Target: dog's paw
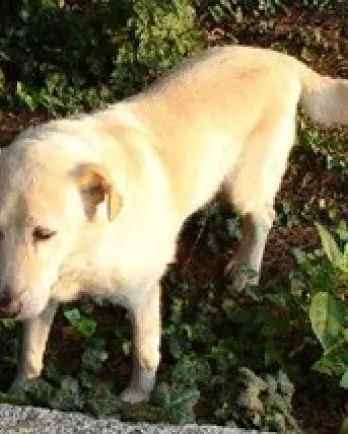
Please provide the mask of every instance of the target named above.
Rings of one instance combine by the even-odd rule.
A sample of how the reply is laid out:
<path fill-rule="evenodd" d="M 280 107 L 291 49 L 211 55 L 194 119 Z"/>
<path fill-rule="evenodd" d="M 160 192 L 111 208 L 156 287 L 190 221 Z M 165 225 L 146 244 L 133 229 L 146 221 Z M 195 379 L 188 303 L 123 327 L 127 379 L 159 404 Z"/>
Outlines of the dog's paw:
<path fill-rule="evenodd" d="M 122 401 L 126 402 L 130 404 L 134 404 L 142 402 L 146 402 L 149 400 L 150 394 L 150 393 L 139 388 L 131 387 L 127 387 L 122 393 L 120 397 Z"/>

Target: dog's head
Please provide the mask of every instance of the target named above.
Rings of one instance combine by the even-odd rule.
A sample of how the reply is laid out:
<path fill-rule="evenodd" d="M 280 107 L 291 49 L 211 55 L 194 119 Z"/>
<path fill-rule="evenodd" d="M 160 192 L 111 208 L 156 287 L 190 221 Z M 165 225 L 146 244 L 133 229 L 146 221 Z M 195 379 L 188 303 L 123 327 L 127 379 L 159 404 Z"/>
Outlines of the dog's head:
<path fill-rule="evenodd" d="M 90 246 L 97 242 L 98 230 L 115 218 L 120 206 L 120 198 L 113 186 L 110 175 L 104 166 L 96 163 L 80 163 L 81 159 L 64 148 L 32 143 L 25 147 L 20 138 L 0 154 L 0 316 L 21 319 L 35 317 L 44 309 L 51 295 L 52 288 L 59 279 L 61 268 L 72 258 L 84 257 Z"/>

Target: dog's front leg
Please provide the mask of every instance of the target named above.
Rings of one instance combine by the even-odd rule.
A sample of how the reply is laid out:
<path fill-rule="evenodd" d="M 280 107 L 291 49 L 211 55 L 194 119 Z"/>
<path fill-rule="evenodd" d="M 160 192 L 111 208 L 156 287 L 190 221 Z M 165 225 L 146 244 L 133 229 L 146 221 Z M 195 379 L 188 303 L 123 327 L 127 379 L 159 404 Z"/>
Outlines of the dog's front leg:
<path fill-rule="evenodd" d="M 155 383 L 156 372 L 160 359 L 160 353 L 159 349 L 160 345 L 160 287 L 157 283 L 135 307 L 132 312 L 134 348 L 133 363 L 133 371 L 130 384 L 120 397 L 125 401 L 131 403 L 147 401 Z"/>
<path fill-rule="evenodd" d="M 41 314 L 34 318 L 24 322 L 24 332 L 22 348 L 21 358 L 15 379 L 10 389 L 11 392 L 16 392 L 25 380 L 39 377 L 41 373 L 43 365 L 43 358 L 49 333 L 57 308 L 58 304 L 51 300 Z"/>

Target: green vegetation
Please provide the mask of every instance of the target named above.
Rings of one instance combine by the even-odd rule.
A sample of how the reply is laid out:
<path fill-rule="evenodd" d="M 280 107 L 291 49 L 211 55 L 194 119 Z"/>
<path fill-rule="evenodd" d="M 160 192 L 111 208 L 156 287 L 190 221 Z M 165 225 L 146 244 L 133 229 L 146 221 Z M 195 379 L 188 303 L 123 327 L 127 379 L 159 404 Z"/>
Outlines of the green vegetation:
<path fill-rule="evenodd" d="M 21 105 L 31 110 L 45 109 L 53 113 L 63 113 L 92 108 L 130 94 L 142 88 L 162 72 L 171 67 L 182 57 L 199 49 L 203 45 L 195 25 L 195 11 L 187 0 L 154 1 L 138 0 L 131 2 L 127 0 L 94 1 L 89 2 L 46 0 L 4 2 L 0 6 L 1 21 L 0 34 L 0 101 L 3 106 L 17 107 Z"/>
<path fill-rule="evenodd" d="M 327 419 L 335 424 L 344 423 L 339 412 L 340 390 L 348 388 L 348 319 L 346 305 L 348 275 L 347 178 L 347 160 L 344 148 L 345 131 L 321 134 L 302 118 L 297 145 L 292 155 L 291 165 L 284 187 L 277 200 L 277 222 L 266 253 L 265 276 L 259 288 L 249 287 L 231 297 L 225 283 L 218 278 L 220 268 L 213 258 L 223 259 L 232 242 L 240 237 L 239 219 L 217 203 L 211 204 L 188 223 L 183 233 L 178 263 L 173 266 L 164 280 L 162 362 L 157 384 L 149 404 L 130 406 L 123 404 L 118 397 L 130 374 L 131 337 L 129 324 L 124 312 L 100 301 L 86 301 L 63 307 L 58 315 L 48 350 L 43 378 L 27 383 L 19 397 L 8 396 L 5 392 L 15 371 L 19 353 L 20 326 L 9 321 L 0 321 L 0 402 L 28 403 L 66 410 L 82 410 L 98 415 L 115 415 L 128 420 L 168 421 L 174 423 L 198 422 L 261 428 L 287 433 L 300 431 L 299 407 L 307 408 L 307 426 L 313 424 L 311 402 L 320 396 Z M 234 41 L 274 46 L 295 53 L 324 67 L 319 53 L 326 52 L 329 68 L 334 49 L 324 29 L 316 40 L 306 23 L 276 38 L 274 17 L 296 21 L 300 11 L 304 16 L 331 17 L 339 10 L 343 17 L 346 12 L 344 4 L 329 1 L 229 0 L 191 2 L 187 0 L 96 0 L 88 2 L 76 0 L 20 0 L 0 3 L 0 103 L 2 112 L 44 111 L 53 116 L 94 108 L 138 91 L 185 56 L 203 48 L 208 42 Z M 284 269 L 276 243 L 283 239 L 282 247 L 297 246 L 283 261 L 296 260 Z M 347 46 L 347 40 L 342 37 L 338 50 Z"/>

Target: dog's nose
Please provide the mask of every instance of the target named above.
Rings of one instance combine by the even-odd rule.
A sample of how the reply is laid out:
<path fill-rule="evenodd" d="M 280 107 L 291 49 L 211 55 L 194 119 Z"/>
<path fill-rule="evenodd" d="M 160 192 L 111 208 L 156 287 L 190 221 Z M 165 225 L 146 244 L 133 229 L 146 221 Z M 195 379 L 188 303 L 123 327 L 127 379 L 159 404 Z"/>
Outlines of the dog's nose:
<path fill-rule="evenodd" d="M 12 293 L 11 288 L 7 285 L 5 285 L 0 291 L 0 318 L 13 318 L 17 316 L 20 311 L 21 306 L 19 302 L 13 300 L 11 294 Z"/>
<path fill-rule="evenodd" d="M 11 303 L 11 290 L 9 286 L 7 285 L 5 285 L 0 291 L 0 309 L 6 309 Z"/>

